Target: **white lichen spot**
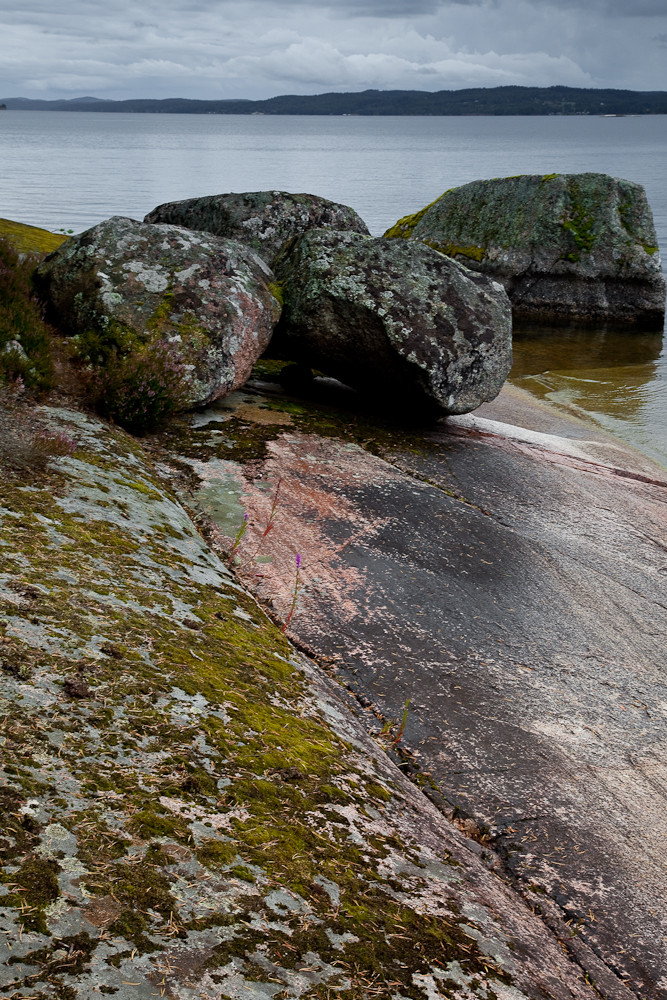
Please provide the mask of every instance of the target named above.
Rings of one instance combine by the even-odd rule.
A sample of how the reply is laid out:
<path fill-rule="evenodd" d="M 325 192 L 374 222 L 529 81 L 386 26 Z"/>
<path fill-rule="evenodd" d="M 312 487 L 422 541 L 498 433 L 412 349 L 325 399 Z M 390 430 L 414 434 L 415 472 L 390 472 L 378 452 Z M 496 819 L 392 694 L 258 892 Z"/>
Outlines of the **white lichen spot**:
<path fill-rule="evenodd" d="M 195 272 L 201 269 L 201 265 L 195 263 L 188 267 L 180 271 L 175 272 L 174 276 L 177 280 L 181 282 L 185 282 L 195 274 Z"/>
<path fill-rule="evenodd" d="M 124 265 L 126 271 L 129 271 L 136 275 L 138 281 L 142 283 L 147 291 L 159 293 L 166 291 L 169 286 L 169 277 L 164 268 L 159 265 L 148 266 L 144 262 L 135 260 L 129 262 Z"/>

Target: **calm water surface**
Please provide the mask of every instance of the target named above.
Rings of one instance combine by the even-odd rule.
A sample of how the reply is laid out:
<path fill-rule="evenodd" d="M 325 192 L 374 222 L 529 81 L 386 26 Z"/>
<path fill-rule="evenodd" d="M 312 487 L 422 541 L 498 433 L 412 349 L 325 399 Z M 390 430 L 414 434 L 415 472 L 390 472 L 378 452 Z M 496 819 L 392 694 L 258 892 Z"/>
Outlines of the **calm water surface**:
<path fill-rule="evenodd" d="M 566 117 L 536 118 L 393 118 L 147 115 L 7 111 L 0 113 L 0 215 L 46 228 L 82 230 L 116 213 L 140 219 L 160 202 L 227 191 L 274 189 L 311 192 L 353 206 L 377 235 L 401 217 L 424 206 L 448 188 L 480 178 L 517 174 L 596 170 L 643 183 L 653 210 L 663 262 L 667 261 L 667 116 L 616 118 Z M 536 395 L 590 419 L 667 465 L 667 357 L 662 336 L 562 332 L 517 338 L 512 380 Z"/>

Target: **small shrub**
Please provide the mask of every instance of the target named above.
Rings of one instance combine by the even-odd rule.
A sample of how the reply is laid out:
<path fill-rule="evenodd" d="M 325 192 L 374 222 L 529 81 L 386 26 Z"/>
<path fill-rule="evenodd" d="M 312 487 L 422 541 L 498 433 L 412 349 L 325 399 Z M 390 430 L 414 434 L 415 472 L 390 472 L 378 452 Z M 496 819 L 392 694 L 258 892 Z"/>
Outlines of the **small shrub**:
<path fill-rule="evenodd" d="M 98 406 L 103 414 L 133 433 L 140 435 L 154 430 L 170 417 L 187 406 L 190 393 L 190 374 L 177 343 L 159 340 L 137 349 L 124 357 L 109 361 L 107 369 L 100 377 Z"/>
<path fill-rule="evenodd" d="M 53 382 L 53 364 L 51 352 L 51 330 L 44 321 L 42 309 L 35 295 L 32 280 L 36 258 L 29 256 L 20 256 L 10 242 L 0 238 L 0 382 L 10 382 L 20 377 L 24 385 L 31 388 L 49 388 Z"/>
<path fill-rule="evenodd" d="M 0 467 L 9 468 L 20 471 L 25 470 L 43 470 L 51 459 L 73 454 L 77 447 L 77 442 L 64 431 L 48 428 L 39 418 L 35 411 L 24 399 L 25 387 L 22 379 L 19 375 L 14 381 L 6 384 L 0 384 Z"/>
<path fill-rule="evenodd" d="M 142 342 L 135 332 L 118 322 L 111 320 L 103 330 L 90 329 L 71 338 L 70 343 L 74 359 L 91 365 L 95 368 L 104 368 L 114 363 L 118 357 L 125 357 L 142 346 Z"/>

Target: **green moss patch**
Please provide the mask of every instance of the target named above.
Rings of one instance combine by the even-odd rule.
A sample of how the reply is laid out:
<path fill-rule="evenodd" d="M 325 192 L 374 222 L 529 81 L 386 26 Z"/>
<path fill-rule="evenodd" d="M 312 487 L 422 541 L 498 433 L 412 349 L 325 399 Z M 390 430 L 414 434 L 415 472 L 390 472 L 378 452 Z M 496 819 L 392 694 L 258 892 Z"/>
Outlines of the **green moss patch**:
<path fill-rule="evenodd" d="M 40 228 L 5 219 L 0 219 L 0 238 L 9 241 L 19 253 L 38 254 L 47 254 L 52 252 L 68 239 L 67 235 L 56 234 Z"/>
<path fill-rule="evenodd" d="M 383 234 L 384 238 L 391 239 L 399 238 L 406 239 L 410 238 L 413 234 L 417 226 L 431 208 L 450 192 L 445 193 L 423 208 L 415 213 L 406 216 L 400 219 Z"/>
<path fill-rule="evenodd" d="M 435 240 L 426 239 L 422 241 L 444 255 L 455 258 L 460 257 L 479 262 L 483 260 L 486 252 L 486 248 L 473 245 L 461 246 L 454 243 L 440 243 Z"/>

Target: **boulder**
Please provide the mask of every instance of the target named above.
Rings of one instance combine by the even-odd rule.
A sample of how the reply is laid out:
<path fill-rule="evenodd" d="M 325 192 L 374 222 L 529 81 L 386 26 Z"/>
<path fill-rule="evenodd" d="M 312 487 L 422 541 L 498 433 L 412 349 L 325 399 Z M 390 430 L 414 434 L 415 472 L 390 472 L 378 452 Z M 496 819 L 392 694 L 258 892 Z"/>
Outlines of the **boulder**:
<path fill-rule="evenodd" d="M 276 275 L 282 286 L 285 308 L 274 341 L 277 354 L 319 369 L 389 405 L 406 402 L 445 413 L 464 413 L 497 396 L 511 367 L 511 309 L 502 286 L 419 243 L 397 242 L 355 234 L 313 230 L 287 246 L 276 263 Z"/>
<path fill-rule="evenodd" d="M 280 303 L 271 287 L 273 275 L 262 259 L 241 243 L 168 225 L 150 225 L 116 216 L 67 241 L 38 267 L 36 276 L 58 326 L 88 344 L 94 343 L 97 355 L 126 354 L 158 339 L 174 343 L 191 372 L 185 405 L 198 407 L 241 386 L 267 345 L 280 312 Z"/>
<path fill-rule="evenodd" d="M 237 239 L 249 246 L 270 264 L 287 239 L 302 234 L 313 227 L 369 234 L 366 225 L 353 209 L 317 196 L 276 191 L 262 191 L 208 196 L 160 205 L 145 217 L 145 222 L 175 224 L 190 229 L 207 231 L 221 237 Z"/>
<path fill-rule="evenodd" d="M 643 188 L 638 184 L 599 173 L 531 175 L 477 181 L 452 189 L 421 211 L 398 221 L 384 236 L 420 241 L 503 283 L 510 297 L 515 319 L 543 322 L 567 322 L 662 327 L 665 310 L 665 289 L 652 214 Z"/>

